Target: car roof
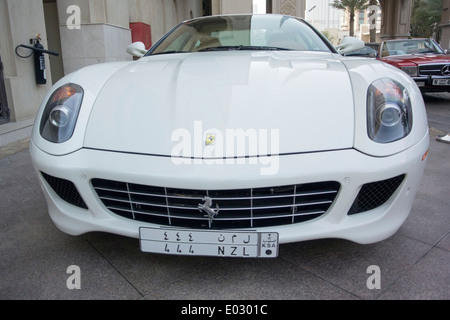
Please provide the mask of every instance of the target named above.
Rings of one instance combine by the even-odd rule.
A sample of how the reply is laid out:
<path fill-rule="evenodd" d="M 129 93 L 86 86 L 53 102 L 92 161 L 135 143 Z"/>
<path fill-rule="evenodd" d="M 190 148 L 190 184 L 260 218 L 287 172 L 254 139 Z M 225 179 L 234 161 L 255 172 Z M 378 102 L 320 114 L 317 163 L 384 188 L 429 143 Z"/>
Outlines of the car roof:
<path fill-rule="evenodd" d="M 239 13 L 237 14 L 223 14 L 206 16 L 198 17 L 191 19 L 186 20 L 181 23 L 185 23 L 198 21 L 205 20 L 207 20 L 213 18 L 219 18 L 223 17 L 224 18 L 229 17 L 233 17 L 264 16 L 270 16 L 289 17 L 294 18 L 300 20 L 306 21 L 304 18 L 286 14 L 280 14 L 270 13 L 264 14 L 244 13 Z"/>

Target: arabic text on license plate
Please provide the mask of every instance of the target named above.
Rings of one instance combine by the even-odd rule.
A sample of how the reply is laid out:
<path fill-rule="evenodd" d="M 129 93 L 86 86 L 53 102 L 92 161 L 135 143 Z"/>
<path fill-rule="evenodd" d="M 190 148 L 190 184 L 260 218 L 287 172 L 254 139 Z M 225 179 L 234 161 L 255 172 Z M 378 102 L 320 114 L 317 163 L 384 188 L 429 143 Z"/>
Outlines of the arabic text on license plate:
<path fill-rule="evenodd" d="M 438 86 L 450 86 L 450 79 L 437 79 L 433 80 L 433 85 Z"/>
<path fill-rule="evenodd" d="M 223 257 L 260 258 L 274 258 L 278 257 L 279 241 L 278 233 L 237 232 L 227 231 L 194 231 L 166 229 L 140 228 L 140 243 L 142 252 L 172 255 L 208 256 Z"/>

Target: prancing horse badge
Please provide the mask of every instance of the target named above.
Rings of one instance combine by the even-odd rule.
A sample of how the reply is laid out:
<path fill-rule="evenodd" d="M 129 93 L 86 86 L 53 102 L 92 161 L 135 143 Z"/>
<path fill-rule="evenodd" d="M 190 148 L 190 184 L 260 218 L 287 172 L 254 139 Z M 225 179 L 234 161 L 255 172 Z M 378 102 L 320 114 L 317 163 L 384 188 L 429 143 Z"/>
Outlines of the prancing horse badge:
<path fill-rule="evenodd" d="M 207 134 L 206 139 L 206 144 L 207 146 L 215 144 L 216 140 L 216 135 L 212 134 Z"/>

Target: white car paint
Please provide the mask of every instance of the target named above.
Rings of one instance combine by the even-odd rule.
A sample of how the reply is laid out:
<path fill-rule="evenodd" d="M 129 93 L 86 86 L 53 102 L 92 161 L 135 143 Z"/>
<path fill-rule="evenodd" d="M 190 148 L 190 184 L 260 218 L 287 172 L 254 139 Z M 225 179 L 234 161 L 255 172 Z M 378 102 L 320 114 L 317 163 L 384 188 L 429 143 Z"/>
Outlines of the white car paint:
<path fill-rule="evenodd" d="M 116 72 L 107 82 L 97 98 L 90 117 L 86 133 L 84 146 L 88 148 L 169 156 L 172 149 L 171 136 L 175 130 L 183 128 L 192 131 L 195 121 L 202 121 L 204 130 L 214 128 L 223 132 L 232 129 L 280 129 L 280 154 L 352 148 L 353 144 L 354 111 L 351 83 L 345 66 L 329 53 L 287 53 L 242 51 L 238 52 L 219 52 L 191 53 L 168 56 L 147 57 Z M 255 156 L 247 149 L 245 154 L 225 154 L 226 157 L 237 156 Z M 321 94 L 326 87 L 327 94 Z M 315 139 L 305 139 L 311 136 Z"/>
<path fill-rule="evenodd" d="M 36 169 L 57 177 L 62 177 L 74 182 L 90 210 L 86 211 L 67 204 L 59 198 L 44 179 L 40 175 L 40 181 L 44 189 L 51 217 L 60 230 L 72 235 L 80 235 L 88 232 L 99 231 L 112 233 L 135 238 L 139 238 L 139 228 L 148 224 L 125 219 L 114 215 L 107 211 L 95 194 L 90 183 L 90 179 L 106 177 L 119 181 L 131 181 L 138 184 L 148 184 L 178 188 L 221 189 L 236 189 L 332 180 L 340 182 L 342 186 L 336 202 L 324 217 L 305 223 L 262 229 L 280 232 L 280 243 L 286 243 L 325 238 L 341 238 L 364 244 L 381 241 L 395 234 L 407 218 L 418 190 L 426 163 L 421 157 L 428 150 L 429 138 L 427 135 L 413 147 L 401 153 L 388 157 L 371 157 L 355 150 L 332 151 L 324 153 L 311 153 L 281 157 L 280 170 L 276 176 L 264 177 L 259 174 L 259 167 L 250 165 L 218 166 L 177 166 L 169 158 L 90 150 L 84 149 L 65 156 L 56 158 L 43 152 L 32 142 L 30 150 Z M 394 177 L 400 173 L 407 173 L 407 178 L 394 196 L 384 205 L 372 211 L 353 216 L 346 215 L 363 184 Z"/>

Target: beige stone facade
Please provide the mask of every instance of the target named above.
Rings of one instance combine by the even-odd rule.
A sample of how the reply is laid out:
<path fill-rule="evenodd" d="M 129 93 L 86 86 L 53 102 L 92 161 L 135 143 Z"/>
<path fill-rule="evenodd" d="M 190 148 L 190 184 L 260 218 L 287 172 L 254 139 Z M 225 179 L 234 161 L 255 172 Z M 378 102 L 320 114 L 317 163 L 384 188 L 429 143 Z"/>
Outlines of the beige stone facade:
<path fill-rule="evenodd" d="M 24 123 L 29 128 L 42 100 L 53 84 L 62 77 L 85 66 L 106 62 L 132 60 L 131 56 L 126 53 L 126 48 L 132 41 L 131 23 L 137 22 L 151 26 L 151 37 L 155 41 L 181 21 L 203 15 L 203 0 L 4 0 L 0 0 L 0 60 L 2 68 L 0 83 L 0 101 L 0 137 L 4 134 L 7 127 L 14 131 L 18 128 L 10 123 Z M 36 38 L 36 34 L 40 34 L 42 39 L 41 43 L 46 49 L 60 53 L 58 57 L 45 55 L 47 84 L 43 85 L 36 84 L 33 57 L 21 58 L 14 51 L 19 44 L 30 45 L 30 39 Z M 19 54 L 25 56 L 31 54 L 31 50 L 19 48 Z M 0 146 L 5 144 L 0 141 Z M 5 122 L 11 122 L 4 126 Z"/>
<path fill-rule="evenodd" d="M 280 14 L 284 14 L 298 17 L 305 18 L 306 6 L 306 0 L 271 0 L 273 1 L 269 1 L 269 7 L 272 13 Z"/>
<path fill-rule="evenodd" d="M 225 14 L 242 13 L 252 13 L 253 9 L 253 2 L 250 0 L 211 0 L 212 10 L 213 15 Z"/>
<path fill-rule="evenodd" d="M 441 25 L 442 29 L 441 46 L 445 49 L 450 49 L 450 0 L 444 0 L 443 3 L 442 21 Z"/>
<path fill-rule="evenodd" d="M 22 59 L 15 54 L 15 49 L 19 44 L 30 45 L 29 41 L 40 33 L 43 39 L 42 43 L 45 48 L 49 48 L 45 31 L 45 23 L 43 5 L 41 1 L 18 0 L 0 0 L 0 54 L 3 67 L 3 73 L 4 79 L 0 79 L 4 82 L 5 88 L 7 105 L 2 105 L 3 111 L 9 108 L 9 117 L 11 121 L 21 121 L 34 117 L 36 112 L 37 107 L 51 86 L 51 74 L 47 73 L 48 79 L 47 85 L 36 85 L 34 74 L 34 62 L 32 58 Z M 26 55 L 30 54 L 28 49 L 19 50 L 19 54 Z M 47 56 L 46 61 L 48 66 L 49 61 Z"/>
<path fill-rule="evenodd" d="M 412 12 L 412 0 L 379 0 L 382 10 L 383 14 L 381 30 L 381 40 L 406 38 L 410 36 L 410 20 Z"/>

